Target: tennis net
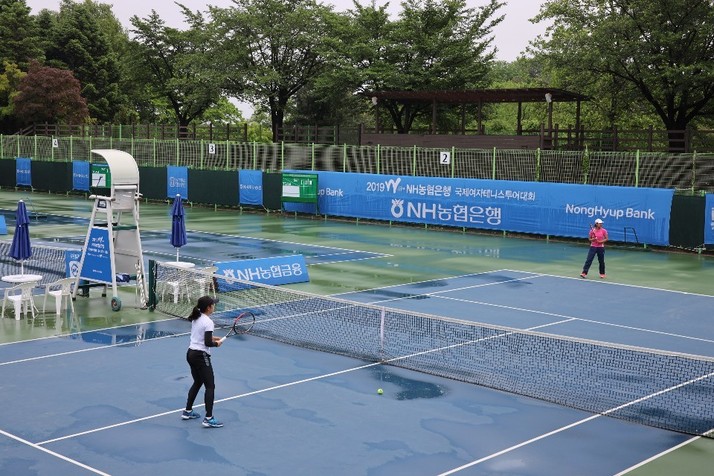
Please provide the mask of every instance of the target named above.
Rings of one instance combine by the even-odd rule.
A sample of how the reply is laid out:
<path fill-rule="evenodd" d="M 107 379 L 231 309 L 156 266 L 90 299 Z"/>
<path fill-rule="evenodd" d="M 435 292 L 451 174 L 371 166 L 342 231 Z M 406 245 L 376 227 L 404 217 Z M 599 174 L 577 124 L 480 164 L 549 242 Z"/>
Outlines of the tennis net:
<path fill-rule="evenodd" d="M 66 276 L 66 272 L 65 255 L 66 249 L 42 245 L 32 244 L 32 256 L 28 259 L 24 261 L 22 268 L 26 274 L 38 274 L 43 276 L 42 280 L 37 283 L 41 285 L 51 283 Z M 21 270 L 21 262 L 14 259 L 9 256 L 11 246 L 11 242 L 0 241 L 0 276 L 20 274 Z"/>
<path fill-rule="evenodd" d="M 251 334 L 298 346 L 391 365 L 510 392 L 590 412 L 693 435 L 714 437 L 714 358 L 617 345 L 495 326 L 364 304 L 214 275 L 214 282 L 220 303 L 213 317 L 217 324 L 229 325 L 239 311 L 250 310 L 256 315 L 256 324 Z M 154 280 L 175 279 L 187 286 L 201 275 L 200 271 L 164 267 L 158 262 L 153 268 Z M 158 311 L 186 319 L 194 303 L 170 298 L 155 302 Z"/>

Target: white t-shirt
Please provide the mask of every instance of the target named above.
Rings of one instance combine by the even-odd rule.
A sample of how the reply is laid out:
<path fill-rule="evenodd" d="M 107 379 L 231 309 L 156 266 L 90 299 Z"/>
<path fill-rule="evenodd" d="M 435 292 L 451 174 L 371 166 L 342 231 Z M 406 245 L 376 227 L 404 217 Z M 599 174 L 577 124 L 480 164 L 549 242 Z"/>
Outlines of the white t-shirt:
<path fill-rule="evenodd" d="M 214 331 L 214 324 L 210 317 L 202 313 L 200 317 L 191 322 L 191 335 L 189 348 L 195 350 L 203 351 L 210 354 L 210 349 L 205 344 L 205 332 Z"/>

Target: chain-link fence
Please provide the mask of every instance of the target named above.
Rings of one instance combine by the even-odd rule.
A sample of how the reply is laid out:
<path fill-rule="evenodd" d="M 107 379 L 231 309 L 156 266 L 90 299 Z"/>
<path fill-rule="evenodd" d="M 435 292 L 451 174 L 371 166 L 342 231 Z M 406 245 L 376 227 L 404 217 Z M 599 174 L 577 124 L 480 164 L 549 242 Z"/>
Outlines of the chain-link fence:
<path fill-rule="evenodd" d="M 204 140 L 117 139 L 110 137 L 90 137 L 86 138 L 7 135 L 0 135 L 0 159 L 27 157 L 42 161 L 96 160 L 91 153 L 91 149 L 119 149 L 131 154 L 140 166 L 164 167 L 168 165 L 210 170 L 227 170 L 248 169 L 275 172 L 283 170 L 313 170 L 438 177 L 447 177 L 607 185 L 637 187 L 670 188 L 689 193 L 714 192 L 714 154 L 685 153 L 577 151 L 431 148 L 279 143 L 215 142 Z"/>

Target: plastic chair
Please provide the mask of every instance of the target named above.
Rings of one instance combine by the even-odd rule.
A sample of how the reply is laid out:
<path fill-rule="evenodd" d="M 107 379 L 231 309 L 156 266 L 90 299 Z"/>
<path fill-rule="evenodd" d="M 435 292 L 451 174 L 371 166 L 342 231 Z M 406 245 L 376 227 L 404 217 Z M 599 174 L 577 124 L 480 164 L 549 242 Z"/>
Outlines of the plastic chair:
<path fill-rule="evenodd" d="M 45 314 L 48 295 L 53 296 L 55 299 L 56 315 L 60 316 L 61 312 L 63 299 L 66 299 L 69 303 L 73 314 L 74 310 L 72 298 L 72 287 L 77 279 L 73 277 L 67 277 L 45 285 L 45 291 L 43 305 L 43 312 Z"/>
<path fill-rule="evenodd" d="M 213 277 L 218 272 L 218 267 L 214 266 L 210 266 L 200 270 L 200 275 L 194 278 L 194 281 L 198 284 L 199 288 L 199 296 L 209 295 L 208 294 L 210 291 L 215 299 L 216 294 L 215 283 Z"/>
<path fill-rule="evenodd" d="M 189 284 L 179 272 L 179 270 L 167 270 L 165 277 L 166 280 L 157 282 L 157 285 L 161 286 L 160 294 L 163 300 L 166 294 L 173 296 L 173 302 L 177 303 L 185 298 L 188 302 L 191 300 Z"/>
<path fill-rule="evenodd" d="M 23 305 L 25 317 L 27 318 L 28 309 L 30 310 L 34 320 L 36 308 L 34 304 L 33 291 L 36 285 L 33 281 L 28 283 L 22 283 L 4 290 L 4 294 L 2 308 L 2 318 L 4 318 L 6 305 L 8 301 L 13 303 L 14 309 L 15 319 L 20 321 L 20 316 L 23 312 Z"/>

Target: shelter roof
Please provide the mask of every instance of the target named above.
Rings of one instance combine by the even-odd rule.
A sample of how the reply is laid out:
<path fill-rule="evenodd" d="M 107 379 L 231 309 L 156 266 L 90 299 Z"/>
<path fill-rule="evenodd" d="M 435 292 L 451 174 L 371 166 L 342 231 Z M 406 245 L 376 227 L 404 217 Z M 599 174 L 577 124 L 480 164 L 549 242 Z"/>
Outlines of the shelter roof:
<path fill-rule="evenodd" d="M 546 94 L 550 93 L 553 102 L 572 102 L 590 100 L 587 96 L 577 93 L 555 88 L 510 88 L 506 89 L 488 89 L 454 90 L 410 91 L 378 91 L 370 93 L 365 93 L 366 96 L 381 99 L 390 99 L 405 103 L 409 102 L 416 103 L 450 103 L 463 104 L 496 103 L 539 102 L 545 102 Z"/>

